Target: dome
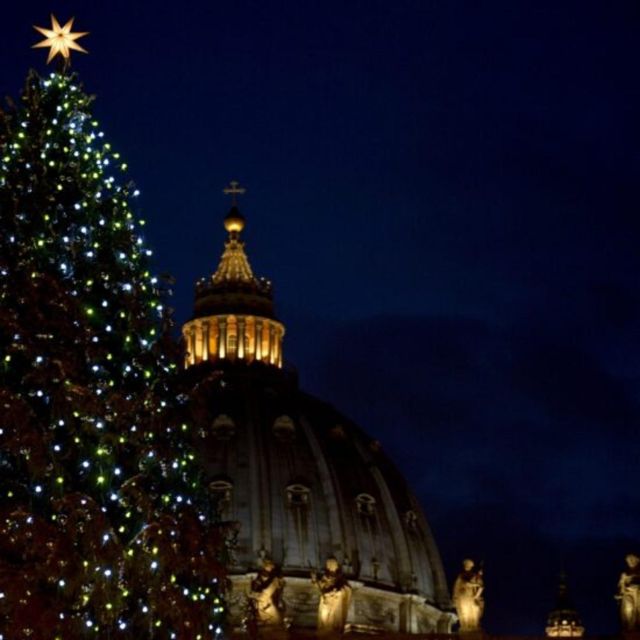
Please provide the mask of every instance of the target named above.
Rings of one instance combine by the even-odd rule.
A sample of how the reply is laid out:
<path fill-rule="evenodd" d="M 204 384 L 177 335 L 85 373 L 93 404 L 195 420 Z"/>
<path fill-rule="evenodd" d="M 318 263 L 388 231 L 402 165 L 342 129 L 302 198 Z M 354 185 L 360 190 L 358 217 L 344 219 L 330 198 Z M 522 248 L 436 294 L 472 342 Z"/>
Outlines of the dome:
<path fill-rule="evenodd" d="M 239 522 L 238 536 L 233 548 L 229 573 L 236 587 L 231 597 L 232 619 L 238 625 L 242 616 L 244 592 L 265 557 L 280 565 L 287 584 L 284 591 L 286 613 L 295 628 L 315 626 L 317 601 L 309 577 L 309 571 L 321 567 L 328 556 L 336 557 L 354 590 L 355 606 L 350 624 L 356 629 L 367 630 L 371 628 L 424 633 L 448 630 L 450 623 L 448 591 L 438 550 L 420 505 L 404 479 L 380 445 L 334 407 L 300 390 L 294 373 L 260 364 L 205 362 L 188 369 L 194 389 L 194 420 L 200 433 L 201 451 L 209 485 L 217 487 L 222 499 L 217 504 L 219 518 Z"/>
<path fill-rule="evenodd" d="M 239 357 L 238 340 L 245 341 L 245 357 L 251 349 L 250 337 L 237 334 L 232 358 L 228 342 L 205 341 L 206 349 L 194 339 L 193 323 L 201 321 L 197 311 L 184 330 L 185 339 L 196 353 L 187 354 L 187 379 L 193 389 L 193 419 L 200 435 L 200 450 L 207 475 L 206 482 L 214 496 L 217 514 L 222 520 L 238 522 L 238 534 L 232 548 L 229 572 L 234 588 L 229 600 L 231 622 L 239 628 L 246 610 L 246 595 L 250 582 L 267 558 L 277 564 L 286 582 L 283 593 L 286 620 L 294 628 L 312 628 L 316 625 L 318 595 L 310 580 L 310 571 L 320 569 L 328 557 L 336 557 L 354 592 L 346 624 L 353 631 L 449 632 L 453 619 L 446 582 L 438 550 L 420 504 L 379 443 L 331 405 L 300 390 L 296 374 L 281 365 L 281 359 Z M 239 310 L 227 309 L 206 319 L 210 326 L 236 312 L 236 327 L 243 317 L 245 328 L 269 321 L 267 317 L 253 316 L 252 324 Z M 269 350 L 266 340 L 261 351 Z"/>
<path fill-rule="evenodd" d="M 210 360 L 221 360 L 253 362 L 264 362 L 278 367 L 282 366 L 282 341 L 284 334 L 284 327 L 276 318 L 273 305 L 271 284 L 267 279 L 255 277 L 246 255 L 240 235 L 246 223 L 235 202 L 235 195 L 245 191 L 233 180 L 231 186 L 224 191 L 234 196 L 234 203 L 223 224 L 229 235 L 217 269 L 209 278 L 202 278 L 196 284 L 193 318 L 183 326 L 182 331 L 187 350 L 186 359 L 187 366 Z"/>
<path fill-rule="evenodd" d="M 240 241 L 240 233 L 245 225 L 245 221 L 237 206 L 233 206 L 224 220 L 224 226 L 229 234 L 217 271 L 209 278 L 203 278 L 197 283 L 194 310 L 194 317 L 202 317 L 227 313 L 237 313 L 255 314 L 274 319 L 271 283 L 265 279 L 255 277 L 244 250 L 244 243 Z"/>

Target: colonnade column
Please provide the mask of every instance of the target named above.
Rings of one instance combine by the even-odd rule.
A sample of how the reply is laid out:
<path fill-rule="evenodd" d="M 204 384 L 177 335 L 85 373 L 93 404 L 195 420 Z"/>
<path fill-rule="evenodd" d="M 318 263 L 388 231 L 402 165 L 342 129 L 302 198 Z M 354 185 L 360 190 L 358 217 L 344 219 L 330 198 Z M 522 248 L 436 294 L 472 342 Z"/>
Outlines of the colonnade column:
<path fill-rule="evenodd" d="M 277 326 L 273 325 L 273 330 L 271 350 L 271 361 L 270 359 L 271 364 L 277 364 L 279 344 L 278 334 L 279 335 Z"/>
<path fill-rule="evenodd" d="M 223 360 L 226 356 L 227 330 L 227 325 L 226 318 L 218 318 L 218 334 L 219 338 L 218 343 L 218 357 Z"/>
<path fill-rule="evenodd" d="M 196 364 L 196 345 L 195 330 L 195 326 L 192 324 L 189 330 L 188 347 L 190 358 L 191 364 Z"/>
<path fill-rule="evenodd" d="M 268 327 L 269 331 L 268 340 L 268 362 L 272 365 L 275 361 L 275 328 L 273 324 L 269 323 Z"/>
<path fill-rule="evenodd" d="M 182 331 L 185 347 L 185 368 L 202 362 L 226 359 L 255 360 L 278 367 L 282 367 L 282 340 L 284 333 L 282 325 L 272 319 L 253 316 L 220 315 L 194 319 L 185 324 Z M 233 351 L 229 351 L 229 343 L 234 338 Z"/>
<path fill-rule="evenodd" d="M 262 333 L 263 323 L 260 319 L 256 319 L 255 324 L 255 356 L 256 360 L 261 361 L 262 359 Z"/>
<path fill-rule="evenodd" d="M 281 365 L 281 331 L 278 326 L 275 330 L 275 334 L 274 338 L 275 342 L 274 347 L 274 351 L 273 364 L 280 367 Z"/>
<path fill-rule="evenodd" d="M 202 360 L 204 361 L 209 360 L 209 343 L 210 323 L 206 320 L 202 320 L 202 338 L 203 342 L 202 355 Z"/>
<path fill-rule="evenodd" d="M 237 357 L 244 360 L 246 351 L 245 340 L 245 318 L 237 318 Z"/>

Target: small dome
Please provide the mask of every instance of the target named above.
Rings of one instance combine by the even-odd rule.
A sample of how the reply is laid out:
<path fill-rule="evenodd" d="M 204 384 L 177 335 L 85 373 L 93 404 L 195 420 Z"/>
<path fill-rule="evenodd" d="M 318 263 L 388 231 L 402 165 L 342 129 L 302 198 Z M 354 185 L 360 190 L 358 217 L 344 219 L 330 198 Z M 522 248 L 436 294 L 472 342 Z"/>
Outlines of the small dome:
<path fill-rule="evenodd" d="M 566 579 L 566 575 L 563 573 L 560 575 L 555 608 L 550 613 L 547 620 L 546 633 L 547 637 L 579 637 L 583 636 L 585 630 L 583 626 L 579 615 L 569 595 Z"/>

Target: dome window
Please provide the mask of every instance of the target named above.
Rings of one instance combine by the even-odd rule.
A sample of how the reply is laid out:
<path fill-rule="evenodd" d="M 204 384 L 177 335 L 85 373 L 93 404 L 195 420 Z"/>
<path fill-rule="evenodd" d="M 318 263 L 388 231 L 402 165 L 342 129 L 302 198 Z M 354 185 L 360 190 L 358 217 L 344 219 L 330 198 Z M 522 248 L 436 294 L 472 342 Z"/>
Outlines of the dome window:
<path fill-rule="evenodd" d="M 297 483 L 287 486 L 286 490 L 287 506 L 298 509 L 307 509 L 310 502 L 310 490 L 307 486 Z"/>
<path fill-rule="evenodd" d="M 229 480 L 219 479 L 210 482 L 209 487 L 210 494 L 211 494 L 215 512 L 218 517 L 221 518 L 229 516 L 233 497 L 233 485 Z"/>
<path fill-rule="evenodd" d="M 409 510 L 404 514 L 404 518 L 407 529 L 411 531 L 418 531 L 418 517 L 415 511 Z"/>
<path fill-rule="evenodd" d="M 360 515 L 370 517 L 375 515 L 376 501 L 374 497 L 369 494 L 362 493 L 357 496 L 355 500 L 356 506 L 357 511 Z"/>
<path fill-rule="evenodd" d="M 346 440 L 346 433 L 344 428 L 341 424 L 337 424 L 331 428 L 329 432 L 330 437 L 335 440 Z"/>
<path fill-rule="evenodd" d="M 283 442 L 292 442 L 295 437 L 295 425 L 292 419 L 286 415 L 281 415 L 274 421 L 273 428 L 274 437 Z"/>
<path fill-rule="evenodd" d="M 214 436 L 220 440 L 230 440 L 235 435 L 236 427 L 232 419 L 227 414 L 219 414 L 214 420 L 212 424 L 212 429 Z"/>

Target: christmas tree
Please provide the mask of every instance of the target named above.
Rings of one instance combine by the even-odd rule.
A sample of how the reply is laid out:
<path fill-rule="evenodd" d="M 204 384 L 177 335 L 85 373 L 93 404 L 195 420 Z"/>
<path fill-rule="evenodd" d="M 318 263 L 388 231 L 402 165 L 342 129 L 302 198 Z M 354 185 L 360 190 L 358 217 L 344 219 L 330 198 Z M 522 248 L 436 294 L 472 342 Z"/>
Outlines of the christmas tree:
<path fill-rule="evenodd" d="M 221 634 L 224 528 L 210 520 L 212 510 L 192 446 L 185 405 L 188 395 L 180 386 L 175 348 L 168 334 L 160 281 L 150 271 L 149 258 L 132 205 L 138 193 L 126 178 L 127 166 L 106 140 L 90 109 L 92 100 L 83 90 L 76 76 L 67 72 L 69 49 L 81 50 L 68 22 L 63 28 L 53 19 L 53 30 L 38 29 L 49 39 L 50 57 L 61 54 L 65 68 L 44 78 L 31 71 L 19 104 L 10 104 L 0 118 L 0 637 L 40 639 L 69 638 L 207 638 Z"/>

